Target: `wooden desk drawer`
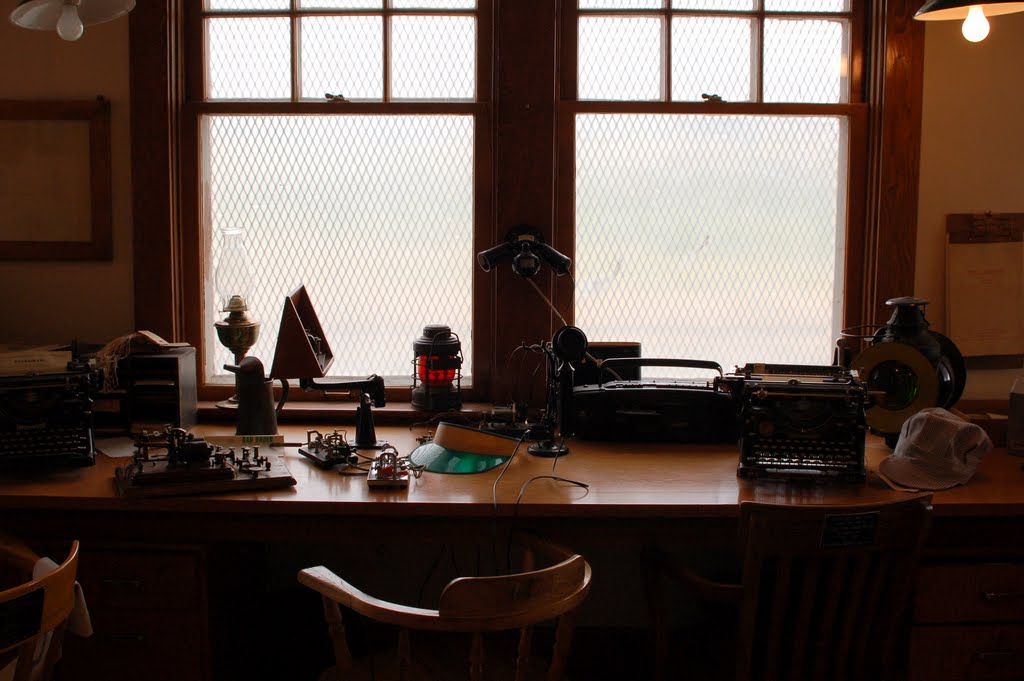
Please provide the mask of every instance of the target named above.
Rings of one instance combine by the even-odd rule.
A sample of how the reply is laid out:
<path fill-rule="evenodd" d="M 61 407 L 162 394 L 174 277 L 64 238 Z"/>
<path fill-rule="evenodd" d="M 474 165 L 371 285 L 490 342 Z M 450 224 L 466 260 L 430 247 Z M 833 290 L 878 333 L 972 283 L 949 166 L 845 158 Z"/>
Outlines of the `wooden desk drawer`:
<path fill-rule="evenodd" d="M 201 568 L 198 553 L 189 551 L 163 551 L 96 550 L 83 552 L 79 565 L 79 581 L 82 585 L 89 608 L 101 609 L 195 609 L 201 607 Z"/>
<path fill-rule="evenodd" d="M 94 635 L 85 639 L 69 636 L 65 637 L 64 655 L 60 667 L 60 680 L 65 681 L 81 679 L 85 681 L 136 681 L 143 678 L 147 681 L 178 681 L 205 678 L 203 656 L 202 623 L 198 618 L 179 611 L 133 611 L 97 612 L 93 619 Z"/>
<path fill-rule="evenodd" d="M 919 623 L 975 622 L 993 622 L 1024 621 L 1024 564 L 982 564 L 978 565 L 947 565 L 925 566 L 920 570 L 916 591 L 914 618 Z"/>
<path fill-rule="evenodd" d="M 910 659 L 911 681 L 1021 681 L 1024 677 L 1024 626 L 970 626 L 962 627 L 937 626 L 933 627 L 914 627 L 911 636 Z"/>

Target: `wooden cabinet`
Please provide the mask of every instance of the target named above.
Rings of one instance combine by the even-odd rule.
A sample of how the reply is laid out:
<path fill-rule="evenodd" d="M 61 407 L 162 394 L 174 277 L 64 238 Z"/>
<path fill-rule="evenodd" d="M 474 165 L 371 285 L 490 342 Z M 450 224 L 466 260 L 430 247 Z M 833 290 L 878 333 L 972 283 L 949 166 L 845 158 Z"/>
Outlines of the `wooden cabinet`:
<path fill-rule="evenodd" d="M 161 353 L 129 355 L 120 361 L 117 372 L 119 388 L 110 392 L 101 392 L 96 395 L 93 405 L 94 430 L 101 435 L 117 435 L 144 430 L 160 430 L 166 424 L 187 429 L 193 428 L 197 419 L 197 374 L 195 349 L 191 347 L 169 349 Z"/>
<path fill-rule="evenodd" d="M 78 579 L 82 586 L 92 619 L 95 634 L 88 638 L 67 637 L 60 672 L 61 681 L 135 681 L 143 677 L 148 681 L 172 681 L 209 679 L 208 665 L 204 555 L 199 549 L 141 546 L 83 547 L 80 558 Z"/>
<path fill-rule="evenodd" d="M 1024 681 L 1024 562 L 987 563 L 956 563 L 924 565 L 919 576 L 914 612 L 914 624 L 911 634 L 910 661 L 911 681 Z"/>

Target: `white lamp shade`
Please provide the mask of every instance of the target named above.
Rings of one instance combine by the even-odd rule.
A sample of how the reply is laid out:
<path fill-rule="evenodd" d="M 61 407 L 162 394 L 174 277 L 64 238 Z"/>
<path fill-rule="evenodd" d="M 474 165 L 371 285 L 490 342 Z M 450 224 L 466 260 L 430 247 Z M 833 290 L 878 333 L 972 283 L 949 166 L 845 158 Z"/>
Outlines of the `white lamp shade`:
<path fill-rule="evenodd" d="M 66 0 L 21 0 L 10 16 L 11 22 L 21 27 L 36 30 L 55 30 Z M 135 6 L 135 0 L 78 0 L 78 14 L 84 27 L 112 20 L 129 13 Z"/>

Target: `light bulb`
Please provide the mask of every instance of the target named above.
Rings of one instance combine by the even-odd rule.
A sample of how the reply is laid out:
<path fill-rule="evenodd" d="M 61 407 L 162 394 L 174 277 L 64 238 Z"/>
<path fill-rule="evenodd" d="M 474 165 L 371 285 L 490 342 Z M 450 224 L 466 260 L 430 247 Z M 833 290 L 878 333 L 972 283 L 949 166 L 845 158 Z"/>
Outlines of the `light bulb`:
<path fill-rule="evenodd" d="M 56 31 L 61 38 L 67 41 L 77 41 L 83 34 L 84 30 L 84 26 L 78 12 L 76 4 L 68 2 L 63 5 L 60 17 L 57 22 L 56 27 Z"/>
<path fill-rule="evenodd" d="M 984 14 L 981 6 L 977 5 L 972 5 L 969 9 L 968 14 L 963 23 L 961 30 L 964 38 L 971 42 L 979 42 L 985 39 L 989 33 L 990 25 Z"/>

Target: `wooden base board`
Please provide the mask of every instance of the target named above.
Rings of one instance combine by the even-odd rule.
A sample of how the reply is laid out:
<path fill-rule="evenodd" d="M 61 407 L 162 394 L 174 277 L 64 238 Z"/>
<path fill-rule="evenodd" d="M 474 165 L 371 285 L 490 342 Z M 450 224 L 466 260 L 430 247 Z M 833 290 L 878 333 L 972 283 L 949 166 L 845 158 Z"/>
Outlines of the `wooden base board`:
<path fill-rule="evenodd" d="M 114 481 L 119 494 L 124 497 L 135 497 L 133 498 L 202 494 L 256 490 L 279 489 L 294 486 L 296 482 L 287 469 L 279 454 L 266 454 L 271 464 L 270 470 L 260 470 L 252 473 L 236 471 L 233 477 L 220 479 L 194 480 L 156 484 L 137 485 L 133 475 L 134 463 L 116 468 Z"/>

